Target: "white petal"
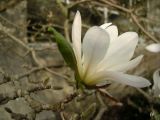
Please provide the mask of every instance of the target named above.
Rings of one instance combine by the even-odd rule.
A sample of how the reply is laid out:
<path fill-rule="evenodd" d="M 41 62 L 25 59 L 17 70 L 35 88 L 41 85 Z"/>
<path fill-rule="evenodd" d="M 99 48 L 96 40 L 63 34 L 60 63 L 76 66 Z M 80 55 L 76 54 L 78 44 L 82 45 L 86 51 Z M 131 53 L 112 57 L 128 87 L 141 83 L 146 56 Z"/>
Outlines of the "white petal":
<path fill-rule="evenodd" d="M 113 23 L 104 23 L 106 24 L 102 24 L 100 27 L 103 29 L 105 29 Z"/>
<path fill-rule="evenodd" d="M 88 72 L 98 64 L 104 57 L 106 53 L 109 43 L 109 36 L 105 30 L 99 27 L 95 26 L 93 27 L 91 27 L 86 33 L 83 40 L 83 54 L 84 66 L 83 64 L 84 68 L 84 73 L 87 74 L 89 74 L 86 72 Z"/>
<path fill-rule="evenodd" d="M 133 55 L 134 53 L 134 51 L 138 42 L 138 37 L 137 33 L 133 32 L 127 32 L 125 33 L 124 33 L 117 38 L 117 40 L 112 42 L 109 47 L 106 55 L 105 56 L 105 57 L 99 65 L 99 69 L 105 69 L 110 68 L 117 65 L 123 64 L 129 61 Z"/>
<path fill-rule="evenodd" d="M 118 31 L 117 26 L 113 25 L 110 25 L 113 23 L 106 23 L 100 26 L 101 28 L 106 30 L 106 32 L 108 32 L 111 42 L 110 40 L 111 43 L 112 41 L 117 39 L 118 35 Z"/>
<path fill-rule="evenodd" d="M 107 70 L 114 71 L 125 72 L 134 68 L 140 63 L 143 57 L 143 55 L 141 55 L 132 60 L 123 64 L 122 64 L 112 67 L 109 69 Z"/>
<path fill-rule="evenodd" d="M 140 88 L 150 86 L 151 84 L 148 80 L 142 77 L 131 75 L 125 74 L 118 72 L 106 71 L 102 71 L 104 72 L 99 73 L 92 78 L 95 78 L 89 81 L 88 79 L 87 84 L 92 85 L 93 85 L 103 82 L 107 80 L 111 80 L 119 83 L 125 84 L 131 86 Z"/>
<path fill-rule="evenodd" d="M 76 13 L 72 27 L 72 39 L 73 47 L 77 61 L 78 61 L 78 63 L 81 58 L 81 18 L 80 13 L 78 10 L 77 13 Z"/>
<path fill-rule="evenodd" d="M 160 96 L 160 69 L 159 69 L 155 71 L 153 75 L 154 85 L 153 84 L 154 95 L 158 96 L 159 94 Z"/>
<path fill-rule="evenodd" d="M 78 13 L 76 13 L 72 27 L 72 37 L 73 49 L 76 57 L 78 69 L 79 70 L 79 74 L 82 75 L 82 68 L 81 53 L 81 16 L 79 11 L 76 12 Z"/>
<path fill-rule="evenodd" d="M 123 84 L 129 85 L 135 87 L 140 87 L 138 88 L 150 86 L 151 84 L 148 80 L 142 77 L 125 74 L 121 73 L 116 72 L 118 73 L 113 73 L 111 72 L 109 76 L 110 76 L 110 79 Z"/>
<path fill-rule="evenodd" d="M 160 44 L 159 43 L 155 44 L 157 43 L 154 43 L 149 45 L 146 47 L 146 51 L 147 49 L 148 51 L 157 53 L 160 52 Z"/>
<path fill-rule="evenodd" d="M 112 42 L 117 39 L 118 35 L 118 31 L 117 26 L 113 25 L 110 26 L 105 29 L 108 33 L 110 38 L 110 42 Z"/>

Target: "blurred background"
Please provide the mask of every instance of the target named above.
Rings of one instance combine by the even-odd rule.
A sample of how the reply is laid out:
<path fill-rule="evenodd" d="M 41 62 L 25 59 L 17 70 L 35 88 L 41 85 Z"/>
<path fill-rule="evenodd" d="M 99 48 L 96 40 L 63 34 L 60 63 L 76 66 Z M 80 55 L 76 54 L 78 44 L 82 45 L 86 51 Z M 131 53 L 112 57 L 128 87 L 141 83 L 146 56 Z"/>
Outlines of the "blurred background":
<path fill-rule="evenodd" d="M 128 72 L 130 73 L 142 76 L 148 79 L 153 85 L 153 75 L 154 71 L 160 68 L 160 54 L 146 50 L 145 47 L 153 43 L 159 43 L 160 35 L 160 0 L 0 0 L 0 120 L 136 120 L 160 120 L 160 98 L 154 95 L 154 91 L 151 86 L 148 88 L 142 89 L 138 89 L 118 84 L 113 84 L 105 88 L 111 96 L 107 96 L 93 90 L 81 95 L 77 96 L 73 72 L 65 63 L 57 48 L 53 35 L 47 31 L 47 28 L 51 26 L 64 35 L 67 40 L 71 41 L 71 29 L 74 16 L 78 9 L 81 13 L 83 25 L 82 26 L 82 36 L 84 36 L 86 30 L 92 26 L 98 26 L 107 22 L 111 22 L 117 26 L 120 34 L 129 31 L 136 31 L 139 35 L 139 42 L 135 52 L 134 57 L 144 53 L 144 58 L 140 65 L 135 69 Z"/>

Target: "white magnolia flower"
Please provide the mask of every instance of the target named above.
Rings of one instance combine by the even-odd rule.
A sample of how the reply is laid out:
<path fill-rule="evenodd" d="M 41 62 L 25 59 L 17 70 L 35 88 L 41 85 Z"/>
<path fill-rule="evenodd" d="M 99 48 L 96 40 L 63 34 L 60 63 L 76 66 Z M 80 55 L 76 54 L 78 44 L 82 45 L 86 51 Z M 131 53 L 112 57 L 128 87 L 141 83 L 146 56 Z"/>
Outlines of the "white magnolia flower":
<path fill-rule="evenodd" d="M 138 41 L 138 37 L 137 33 L 133 32 L 128 32 L 124 33 L 119 36 L 118 35 L 118 31 L 116 26 L 115 25 L 111 25 L 111 23 L 107 23 L 100 26 L 95 26 L 90 28 L 86 33 L 83 39 L 83 41 L 81 44 L 81 17 L 79 12 L 77 12 L 75 17 L 74 20 L 72 28 L 72 39 L 73 49 L 76 57 L 79 75 L 82 82 L 89 86 L 93 86 L 98 84 L 103 83 L 107 80 L 115 81 L 124 84 L 136 87 L 145 87 L 150 85 L 150 82 L 144 78 L 127 74 L 125 74 L 125 72 L 137 66 L 140 62 L 143 56 L 144 55 L 141 55 L 136 58 L 132 60 L 129 60 L 133 57 L 134 51 Z"/>
<path fill-rule="evenodd" d="M 153 88 L 152 88 L 155 96 L 160 96 L 160 69 L 158 69 L 154 72 L 153 76 L 153 80 L 154 84 L 153 83 Z"/>
<path fill-rule="evenodd" d="M 151 52 L 157 53 L 160 52 L 160 44 L 158 43 L 154 43 L 152 44 L 151 44 L 147 46 L 146 45 L 146 50 L 150 51 Z"/>

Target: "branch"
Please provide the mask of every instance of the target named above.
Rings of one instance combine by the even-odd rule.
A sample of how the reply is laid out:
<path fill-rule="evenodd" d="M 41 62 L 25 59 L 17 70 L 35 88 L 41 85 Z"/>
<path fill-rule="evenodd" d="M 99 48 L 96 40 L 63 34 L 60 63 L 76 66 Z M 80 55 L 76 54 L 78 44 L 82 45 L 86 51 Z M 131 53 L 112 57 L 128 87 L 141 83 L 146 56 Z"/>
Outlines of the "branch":
<path fill-rule="evenodd" d="M 87 2 L 91 2 L 93 0 L 79 0 L 69 5 L 68 8 L 69 9 L 79 4 L 81 4 Z"/>
<path fill-rule="evenodd" d="M 108 5 L 122 11 L 129 14 L 134 22 L 145 35 L 146 35 L 152 40 L 157 43 L 159 43 L 159 40 L 156 38 L 151 34 L 147 31 L 145 29 L 140 23 L 137 17 L 133 12 L 133 9 L 128 9 L 113 3 L 105 0 L 99 0 L 100 2 L 95 1 L 91 2 L 97 5 L 105 7 L 109 7 L 106 5 Z"/>
<path fill-rule="evenodd" d="M 117 105 L 122 106 L 123 104 L 118 100 L 111 95 L 104 89 L 100 89 L 102 88 L 96 90 L 101 94 L 105 96 L 117 104 Z"/>
<path fill-rule="evenodd" d="M 132 19 L 135 23 L 141 30 L 142 32 L 143 30 L 143 34 L 144 33 L 155 42 L 159 43 L 159 41 L 147 31 L 145 29 L 140 23 L 136 16 L 137 15 L 135 15 L 132 13 L 130 14 Z"/>
<path fill-rule="evenodd" d="M 31 52 L 32 57 L 34 61 L 38 66 L 37 68 L 32 69 L 32 70 L 25 73 L 17 77 L 20 78 L 21 78 L 30 74 L 31 73 L 36 71 L 39 70 L 43 69 L 57 76 L 63 77 L 64 78 L 68 80 L 68 78 L 52 70 L 47 67 L 49 66 L 44 66 L 37 57 L 36 54 L 35 50 L 31 48 L 30 48 L 24 43 L 19 39 L 11 34 L 4 29 L 6 29 L 1 23 L 0 26 L 0 31 L 1 31 L 11 38 L 13 40 L 28 50 L 28 52 Z"/>

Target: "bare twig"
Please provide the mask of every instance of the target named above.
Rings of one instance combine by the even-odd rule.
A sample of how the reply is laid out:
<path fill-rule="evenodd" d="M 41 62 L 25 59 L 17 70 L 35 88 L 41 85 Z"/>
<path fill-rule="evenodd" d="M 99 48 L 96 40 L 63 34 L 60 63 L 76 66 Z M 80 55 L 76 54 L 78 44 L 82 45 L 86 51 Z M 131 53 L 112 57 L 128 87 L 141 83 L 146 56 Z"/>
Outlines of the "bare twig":
<path fill-rule="evenodd" d="M 64 23 L 64 31 L 66 39 L 70 42 L 69 31 L 68 33 L 69 29 L 69 20 L 67 18 Z"/>
<path fill-rule="evenodd" d="M 29 95 L 25 97 L 27 102 L 30 104 L 31 108 L 32 108 L 37 112 L 39 112 L 43 110 L 47 110 L 60 111 L 64 110 L 64 105 L 70 102 L 76 97 L 77 97 L 78 94 L 76 92 L 68 96 L 63 100 L 53 105 L 45 104 L 43 104 L 31 98 Z M 70 97 L 71 96 L 73 97 Z"/>
<path fill-rule="evenodd" d="M 52 70 L 47 67 L 44 67 L 45 70 L 57 76 L 61 76 L 60 77 L 65 79 L 68 80 L 69 80 L 69 78 L 56 72 Z"/>
<path fill-rule="evenodd" d="M 79 4 L 83 4 L 82 3 L 93 1 L 91 0 L 79 0 L 73 3 L 68 6 L 68 9 L 73 7 Z"/>
<path fill-rule="evenodd" d="M 102 116 L 107 109 L 107 107 L 102 107 L 99 111 L 95 118 L 93 119 L 96 120 L 101 120 Z"/>
<path fill-rule="evenodd" d="M 154 101 L 153 100 L 153 98 L 148 94 L 146 92 L 139 88 L 136 88 L 136 90 L 140 93 L 150 102 Z"/>
<path fill-rule="evenodd" d="M 136 14 L 135 16 L 132 12 L 131 15 L 130 13 L 131 17 L 136 24 L 143 32 L 144 33 L 149 37 L 155 42 L 159 43 L 159 41 L 153 36 L 148 32 L 147 32 L 143 26 L 141 25 L 136 16 Z"/>
<path fill-rule="evenodd" d="M 117 105 L 122 106 L 123 104 L 118 100 L 111 95 L 104 89 L 100 89 L 102 88 L 96 90 L 103 95 L 104 95 L 117 104 Z"/>
<path fill-rule="evenodd" d="M 28 46 L 16 37 L 11 34 L 5 30 L 5 28 L 6 27 L 2 26 L 3 27 L 5 27 L 0 29 L 0 31 L 2 31 L 4 33 L 13 40 L 25 48 L 29 51 L 32 51 Z"/>
<path fill-rule="evenodd" d="M 0 30 L 2 31 L 13 40 L 25 48 L 30 52 L 31 52 L 32 57 L 34 61 L 38 66 L 38 68 L 33 69 L 30 71 L 18 77 L 18 78 L 22 78 L 24 76 L 29 75 L 29 74 L 38 70 L 44 69 L 55 75 L 62 77 L 63 77 L 63 78 L 68 80 L 68 78 L 56 72 L 51 70 L 48 68 L 46 67 L 48 66 L 44 66 L 39 60 L 36 55 L 36 52 L 34 51 L 35 50 L 29 47 L 24 43 L 16 37 L 11 34 L 8 32 L 7 32 L 3 29 Z"/>
<path fill-rule="evenodd" d="M 5 4 L 0 4 L 0 12 L 15 5 L 21 1 L 23 0 L 14 0 L 10 1 L 4 2 Z M 1 2 L 3 3 L 3 1 Z"/>
<path fill-rule="evenodd" d="M 67 17 L 68 13 L 68 8 L 64 6 L 60 0 L 56 0 L 56 2 L 59 6 L 60 7 L 62 12 L 65 17 Z"/>
<path fill-rule="evenodd" d="M 31 70 L 24 73 L 20 75 L 18 75 L 17 74 L 16 79 L 20 79 L 29 75 L 32 73 L 42 69 L 44 68 L 38 67 L 35 68 L 32 68 Z"/>
<path fill-rule="evenodd" d="M 63 31 L 64 27 L 63 26 L 56 24 L 51 25 L 56 28 L 62 29 Z"/>
<path fill-rule="evenodd" d="M 94 119 L 95 120 L 101 120 L 102 116 L 107 109 L 107 106 L 104 102 L 99 92 L 96 92 L 96 96 L 98 100 L 100 103 L 100 109 L 98 113 Z"/>
<path fill-rule="evenodd" d="M 60 115 L 62 120 L 66 120 L 64 116 L 64 113 L 62 112 L 60 112 Z"/>
<path fill-rule="evenodd" d="M 134 12 L 133 9 L 128 9 L 123 7 L 111 2 L 104 0 L 100 0 L 100 2 L 94 1 L 91 3 L 101 6 L 106 7 L 106 5 L 113 7 L 122 11 L 129 14 L 134 22 L 140 29 L 141 31 L 155 42 L 159 43 L 159 40 L 158 40 L 151 34 L 147 31 L 145 29 L 140 23 L 137 17 L 133 12 Z M 106 4 L 103 4 L 104 3 Z"/>
<path fill-rule="evenodd" d="M 0 18 L 6 22 L 7 23 L 19 29 L 23 29 L 22 28 L 13 23 L 9 20 L 3 16 L 1 15 L 0 14 Z"/>
<path fill-rule="evenodd" d="M 107 4 L 108 5 L 115 8 L 125 12 L 130 13 L 133 11 L 131 10 L 118 5 L 106 0 L 99 0 L 104 3 L 106 4 L 104 4 L 103 4 L 96 2 L 97 4 L 105 6 L 103 5 Z"/>

